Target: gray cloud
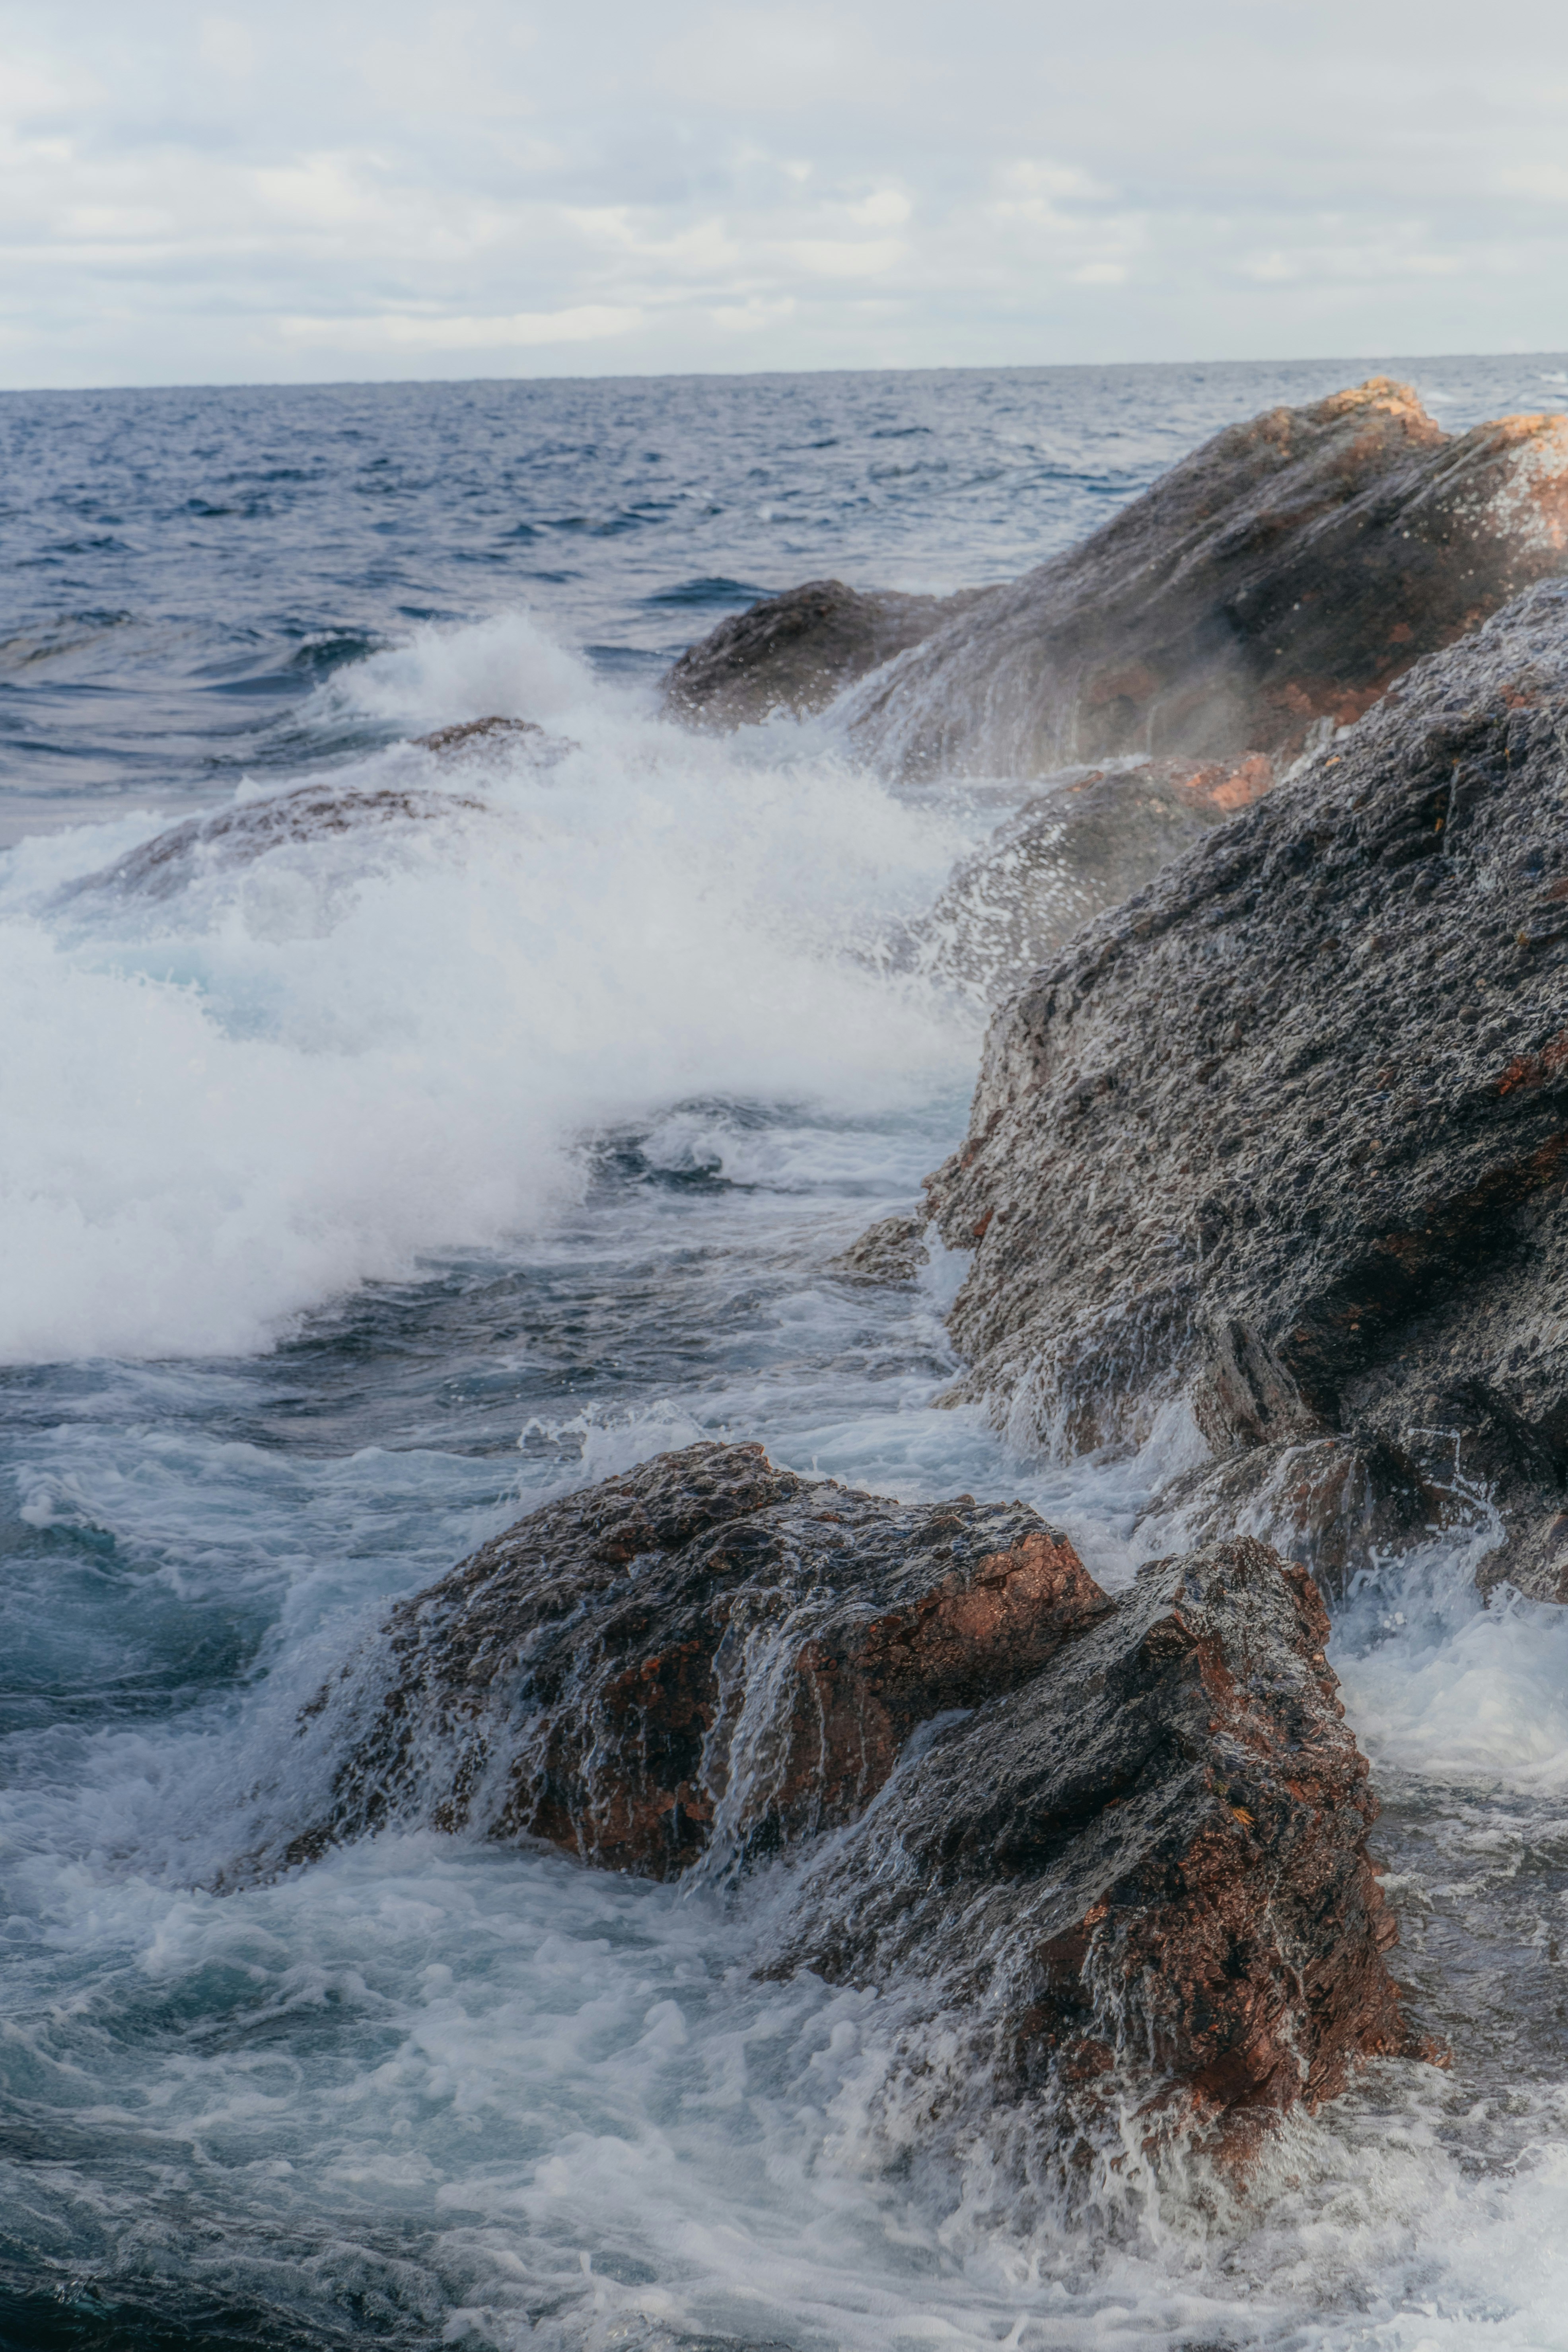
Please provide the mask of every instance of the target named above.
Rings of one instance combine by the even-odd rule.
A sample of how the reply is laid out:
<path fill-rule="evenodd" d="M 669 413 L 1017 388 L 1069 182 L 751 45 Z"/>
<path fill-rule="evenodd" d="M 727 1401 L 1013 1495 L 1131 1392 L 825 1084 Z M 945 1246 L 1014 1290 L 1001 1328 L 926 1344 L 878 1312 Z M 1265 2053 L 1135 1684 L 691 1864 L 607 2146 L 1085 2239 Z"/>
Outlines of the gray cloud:
<path fill-rule="evenodd" d="M 1521 0 L 1496 28 L 1455 5 L 1200 0 L 1180 11 L 1136 0 L 1115 11 L 1001 0 L 863 0 L 534 5 L 269 1 L 12 4 L 0 62 L 0 381 L 30 384 L 968 363 L 1558 348 L 1568 342 L 1568 36 L 1557 0 Z"/>

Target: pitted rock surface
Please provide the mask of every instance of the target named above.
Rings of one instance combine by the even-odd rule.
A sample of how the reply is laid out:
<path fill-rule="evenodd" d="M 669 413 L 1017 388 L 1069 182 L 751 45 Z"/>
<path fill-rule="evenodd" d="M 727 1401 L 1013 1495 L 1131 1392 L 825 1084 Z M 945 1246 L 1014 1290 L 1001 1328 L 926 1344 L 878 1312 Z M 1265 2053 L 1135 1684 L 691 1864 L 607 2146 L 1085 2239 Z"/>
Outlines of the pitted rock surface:
<path fill-rule="evenodd" d="M 926 2097 L 962 2114 L 977 2084 L 984 2100 L 1031 2097 L 1059 2150 L 1107 2126 L 1131 2094 L 1142 2133 L 1171 2122 L 1208 2122 L 1235 2141 L 1265 2116 L 1335 2095 L 1363 2057 L 1439 2053 L 1413 2040 L 1384 1958 L 1397 1934 L 1365 1847 L 1376 1807 L 1323 1654 L 1329 1622 L 1312 1580 L 1262 1545 L 1245 1538 L 1149 1566 L 1108 1617 L 1024 1685 L 935 1735 L 923 1756 L 906 1763 L 861 1821 L 803 1872 L 779 1971 L 807 1965 L 833 1979 L 900 1988 L 912 2064 L 946 2076 Z"/>
<path fill-rule="evenodd" d="M 1503 1524 L 1490 1568 L 1544 1598 L 1568 1594 L 1568 587 L 1543 583 L 1461 644 L 1423 664 L 1302 774 L 1219 829 L 1047 964 L 994 1019 L 966 1144 L 930 1186 L 943 1239 L 977 1254 L 950 1324 L 972 1367 L 964 1386 L 1018 1430 L 1077 1448 L 1139 1439 L 1163 1405 L 1184 1397 L 1216 1457 L 1208 1499 L 1225 1516 L 1272 1486 L 1296 1500 L 1264 1520 L 1305 1558 L 1325 1538 L 1356 1566 L 1380 1543 L 1492 1502 Z"/>
<path fill-rule="evenodd" d="M 904 1506 L 773 1469 L 759 1446 L 700 1444 L 531 1514 L 392 1615 L 384 1638 L 320 1696 L 310 1719 L 331 1711 L 349 1743 L 329 1811 L 289 1847 L 291 1862 L 397 1819 L 549 1842 L 590 1861 L 661 1877 L 682 1870 L 718 1836 L 734 1857 L 850 1820 L 885 1781 L 915 1726 L 1023 1679 L 1110 1606 L 1069 1545 L 1022 1504 Z"/>
<path fill-rule="evenodd" d="M 683 657 L 669 683 L 672 708 L 736 721 L 776 707 L 810 708 L 858 677 L 844 709 L 862 751 L 907 772 L 1042 776 L 1069 764 L 1137 753 L 1234 760 L 1254 751 L 1295 755 L 1322 726 L 1352 722 L 1413 662 L 1457 639 L 1528 586 L 1568 564 L 1568 418 L 1514 415 L 1450 437 L 1426 414 L 1412 389 L 1380 377 L 1302 409 L 1280 407 L 1218 434 L 1083 543 L 1014 582 L 910 613 L 904 644 L 879 651 L 873 617 L 889 599 L 854 599 L 835 583 L 814 583 L 727 623 Z"/>

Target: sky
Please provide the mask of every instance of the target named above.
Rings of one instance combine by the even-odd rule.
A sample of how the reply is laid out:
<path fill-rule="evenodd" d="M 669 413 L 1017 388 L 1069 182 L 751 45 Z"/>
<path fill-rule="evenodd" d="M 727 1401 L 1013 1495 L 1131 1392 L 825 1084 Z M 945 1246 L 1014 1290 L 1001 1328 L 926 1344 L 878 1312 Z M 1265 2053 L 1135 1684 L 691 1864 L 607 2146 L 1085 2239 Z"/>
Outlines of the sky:
<path fill-rule="evenodd" d="M 1568 347 L 1568 8 L 1562 0 L 1510 0 L 1506 11 L 1400 0 L 479 0 L 415 6 L 403 0 L 0 0 L 0 385 L 24 387 L 1541 352 Z"/>

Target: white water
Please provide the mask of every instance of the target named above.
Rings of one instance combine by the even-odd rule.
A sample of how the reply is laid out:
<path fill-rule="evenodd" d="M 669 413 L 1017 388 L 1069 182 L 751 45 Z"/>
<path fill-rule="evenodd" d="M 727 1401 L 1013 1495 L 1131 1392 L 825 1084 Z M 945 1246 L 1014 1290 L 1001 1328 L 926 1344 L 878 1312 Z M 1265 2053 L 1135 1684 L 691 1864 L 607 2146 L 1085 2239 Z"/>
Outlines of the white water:
<path fill-rule="evenodd" d="M 672 732 L 516 619 L 415 639 L 340 677 L 310 713 L 324 733 L 359 712 L 410 733 L 497 709 L 536 718 L 578 747 L 547 768 L 525 753 L 445 768 L 406 744 L 355 755 L 345 787 L 411 782 L 452 795 L 452 810 L 212 863 L 173 896 L 61 891 L 158 829 L 147 817 L 24 843 L 0 876 L 0 954 L 19 1016 L 5 1024 L 4 1352 L 13 1364 L 115 1356 L 79 1373 L 14 1375 L 25 1430 L 12 1457 L 22 1541 L 6 1622 L 17 1681 L 116 1694 L 9 1735 L 0 1809 L 8 1946 L 0 2060 L 16 2139 L 0 2164 L 0 2249 L 144 2300 L 205 2291 L 262 2306 L 302 2342 L 354 2313 L 411 2340 L 582 2347 L 706 2333 L 809 2346 L 1372 2345 L 1397 2352 L 1568 2345 L 1568 2097 L 1557 1940 L 1568 1892 L 1568 1618 L 1475 1601 L 1457 1541 L 1356 1598 L 1335 1641 L 1348 1708 L 1392 1801 L 1383 1832 L 1418 2001 L 1457 2041 L 1454 2073 L 1387 2064 L 1322 2116 L 1290 2124 L 1244 2204 L 1204 2174 L 1123 2181 L 1115 2227 L 1045 2210 L 984 2139 L 939 2164 L 887 2066 L 889 2004 L 866 1994 L 755 1982 L 769 1893 L 665 1890 L 428 1837 L 389 1837 L 240 1895 L 200 1891 L 267 1821 L 309 1805 L 295 1708 L 384 1610 L 533 1500 L 715 1429 L 765 1438 L 779 1459 L 912 1496 L 969 1488 L 1037 1501 L 1113 1582 L 1135 1563 L 1131 1526 L 1162 1465 L 1023 1464 L 970 1414 L 931 1408 L 953 1369 L 939 1323 L 951 1265 L 909 1294 L 848 1295 L 822 1272 L 827 1256 L 952 1144 L 976 1047 L 975 1011 L 884 970 L 879 947 L 934 895 L 973 829 L 964 807 L 907 803 L 841 759 L 826 727 L 713 744 Z M 596 1186 L 584 1130 L 629 1123 L 654 1174 L 712 1173 L 712 1192 Z M 596 1317 L 582 1361 L 620 1368 L 574 1395 L 563 1334 Z"/>

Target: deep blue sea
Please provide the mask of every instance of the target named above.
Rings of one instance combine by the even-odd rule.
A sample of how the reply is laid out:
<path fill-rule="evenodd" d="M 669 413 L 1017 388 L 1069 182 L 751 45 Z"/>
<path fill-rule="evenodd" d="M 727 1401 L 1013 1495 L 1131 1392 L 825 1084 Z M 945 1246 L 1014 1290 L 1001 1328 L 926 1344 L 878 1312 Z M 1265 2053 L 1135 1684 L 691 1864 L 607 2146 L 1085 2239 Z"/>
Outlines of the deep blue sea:
<path fill-rule="evenodd" d="M 1131 1527 L 1163 1464 L 1026 1461 L 973 1413 L 932 1406 L 956 1370 L 941 1318 L 963 1265 L 943 1259 L 912 1292 L 849 1292 L 825 1266 L 871 1218 L 907 1204 L 963 1129 L 986 1008 L 900 960 L 896 942 L 1006 806 L 1008 787 L 895 782 L 852 759 L 833 716 L 698 737 L 659 717 L 658 680 L 685 644 L 758 595 L 813 576 L 921 590 L 1008 577 L 1088 532 L 1220 425 L 1361 379 L 1369 362 L 0 395 L 0 2347 L 1377 2347 L 1383 2352 L 1568 2347 L 1568 1626 L 1550 1612 L 1477 1608 L 1461 1549 L 1438 1547 L 1347 1612 L 1335 1659 L 1387 1806 L 1382 1836 L 1417 2008 L 1455 2040 L 1453 2073 L 1388 2064 L 1322 2116 L 1292 2122 L 1244 2200 L 1209 2179 L 1142 2178 L 1102 2225 L 1013 2193 L 984 2144 L 930 2162 L 890 2082 L 879 2004 L 868 1994 L 755 1979 L 768 1891 L 660 1888 L 425 1833 L 385 1836 L 262 1888 L 213 1891 L 258 1836 L 309 1814 L 295 1711 L 384 1610 L 533 1503 L 706 1433 L 763 1439 L 778 1460 L 911 1497 L 967 1490 L 1037 1501 L 1113 1583 L 1141 1558 Z M 1377 363 L 1413 381 L 1445 426 L 1568 403 L 1568 362 L 1551 356 Z M 454 761 L 416 739 L 492 713 L 545 730 Z M 270 804 L 309 784 L 311 822 L 273 824 Z"/>

